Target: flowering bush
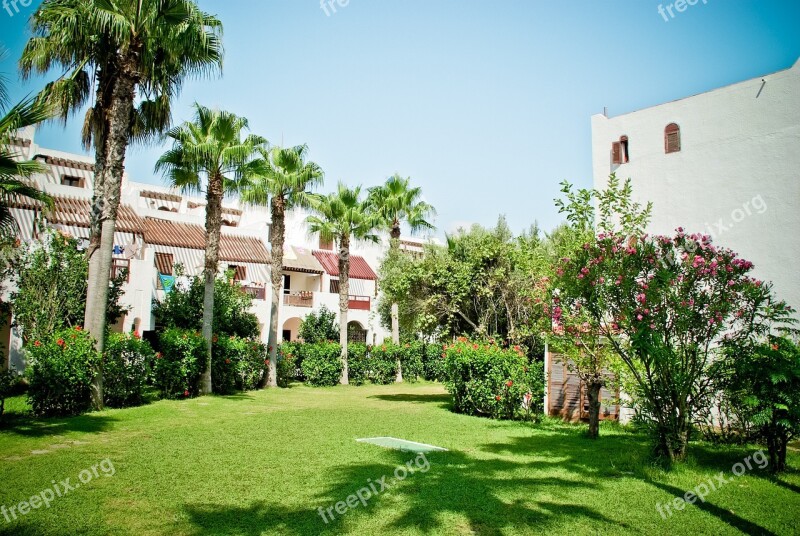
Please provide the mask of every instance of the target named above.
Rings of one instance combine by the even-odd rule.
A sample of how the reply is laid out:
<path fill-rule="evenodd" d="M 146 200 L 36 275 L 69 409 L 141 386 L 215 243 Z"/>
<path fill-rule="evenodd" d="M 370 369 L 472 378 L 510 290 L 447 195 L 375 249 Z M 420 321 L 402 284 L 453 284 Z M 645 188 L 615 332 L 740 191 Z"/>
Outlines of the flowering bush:
<path fill-rule="evenodd" d="M 350 385 L 363 385 L 369 379 L 371 360 L 369 354 L 367 345 L 360 343 L 353 343 L 348 345 L 348 379 Z"/>
<path fill-rule="evenodd" d="M 370 354 L 370 378 L 373 383 L 381 385 L 386 385 L 392 383 L 396 380 L 398 358 L 402 356 L 402 347 L 391 343 L 386 343 L 371 347 Z"/>
<path fill-rule="evenodd" d="M 404 381 L 411 382 L 415 382 L 424 374 L 423 357 L 425 350 L 425 346 L 422 342 L 414 341 L 414 342 L 402 344 L 399 350 L 402 372 Z"/>
<path fill-rule="evenodd" d="M 460 337 L 454 345 L 444 345 L 443 352 L 447 377 L 445 384 L 449 392 L 453 395 L 455 411 L 471 415 L 482 415 L 500 419 L 510 419 L 521 418 L 539 414 L 542 410 L 544 387 L 543 363 L 539 362 L 529 363 L 520 347 L 504 349 L 495 344 L 481 344 L 472 342 Z"/>
<path fill-rule="evenodd" d="M 231 335 L 229 336 L 214 336 L 212 340 L 212 384 L 213 392 L 219 394 L 231 394 L 237 391 L 257 389 L 263 377 L 267 355 L 266 347 L 259 342 Z"/>
<path fill-rule="evenodd" d="M 301 368 L 307 383 L 312 386 L 332 386 L 338 384 L 342 374 L 343 365 L 341 359 L 341 348 L 339 344 L 328 342 L 325 343 L 305 344 L 300 347 L 303 356 Z"/>
<path fill-rule="evenodd" d="M 444 354 L 442 349 L 442 345 L 438 344 L 428 344 L 424 346 L 424 351 L 422 357 L 422 376 L 429 381 L 437 381 L 441 382 L 445 381 L 446 373 Z"/>
<path fill-rule="evenodd" d="M 28 352 L 28 365 L 26 372 L 29 383 L 28 397 L 34 413 L 39 416 L 64 416 L 77 415 L 89 409 L 91 402 L 91 390 L 92 370 L 101 359 L 94 347 L 94 341 L 88 333 L 78 327 L 58 331 L 46 339 L 32 341 L 26 348 Z"/>
<path fill-rule="evenodd" d="M 155 355 L 153 373 L 155 386 L 159 389 L 163 398 L 186 398 L 196 395 L 199 391 L 199 379 L 204 367 L 207 346 L 205 340 L 200 333 L 196 331 L 171 328 L 162 333 L 159 340 L 161 351 Z"/>
<path fill-rule="evenodd" d="M 103 379 L 104 403 L 111 407 L 123 407 L 139 405 L 143 402 L 144 391 L 150 374 L 150 368 L 155 357 L 155 353 L 148 343 L 140 338 L 137 334 L 128 334 L 110 333 L 107 340 L 103 360 Z"/>
<path fill-rule="evenodd" d="M 298 376 L 298 369 L 296 351 L 297 343 L 284 343 L 278 347 L 277 360 L 277 383 L 279 387 L 287 388 Z"/>

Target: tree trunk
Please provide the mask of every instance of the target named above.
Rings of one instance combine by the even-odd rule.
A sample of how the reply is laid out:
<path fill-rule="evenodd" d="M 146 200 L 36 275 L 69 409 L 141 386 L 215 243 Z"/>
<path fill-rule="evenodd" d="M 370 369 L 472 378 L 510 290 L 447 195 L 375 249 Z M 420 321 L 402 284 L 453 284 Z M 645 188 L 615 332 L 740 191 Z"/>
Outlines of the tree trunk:
<path fill-rule="evenodd" d="M 214 288 L 218 267 L 221 228 L 223 189 L 222 176 L 218 174 L 209 176 L 207 195 L 206 216 L 206 246 L 204 268 L 204 300 L 202 334 L 207 343 L 207 351 L 205 367 L 201 377 L 200 394 L 205 395 L 212 393 L 211 361 L 213 338 Z"/>
<path fill-rule="evenodd" d="M 349 385 L 348 354 L 348 321 L 349 299 L 349 270 L 350 266 L 349 237 L 343 235 L 340 239 L 339 270 L 339 294 L 340 316 L 340 343 L 342 350 L 342 363 L 343 367 L 340 382 L 343 385 Z"/>
<path fill-rule="evenodd" d="M 93 289 L 90 302 L 88 295 L 85 318 L 86 330 L 95 338 L 97 351 L 102 354 L 104 349 L 111 265 L 115 236 L 116 219 L 121 196 L 122 177 L 126 152 L 129 141 L 131 121 L 137 76 L 136 70 L 137 54 L 134 52 L 125 58 L 120 75 L 113 87 L 109 109 L 109 132 L 105 150 L 106 158 L 105 168 L 101 174 L 103 185 L 102 207 L 98 206 L 100 214 L 100 236 L 99 248 L 93 251 L 90 260 L 88 281 Z M 91 389 L 92 407 L 99 410 L 103 408 L 103 382 L 102 361 L 98 361 L 92 371 L 93 376 Z"/>
<path fill-rule="evenodd" d="M 601 404 L 600 397 L 601 390 L 603 386 L 603 382 L 591 382 L 587 384 L 587 393 L 589 401 L 589 420 L 588 437 L 594 439 L 598 438 L 599 434 L 599 425 Z"/>
<path fill-rule="evenodd" d="M 264 387 L 277 387 L 277 338 L 279 323 L 279 315 L 283 275 L 283 252 L 285 236 L 285 201 L 281 195 L 272 198 L 271 258 L 272 262 L 271 271 L 272 294 L 271 301 L 271 311 L 268 340 L 269 352 L 269 361 L 268 370 L 264 380 Z"/>
<path fill-rule="evenodd" d="M 400 341 L 399 326 L 399 307 L 397 303 L 393 302 L 391 305 L 391 318 L 392 340 L 394 344 L 399 345 Z M 396 252 L 399 252 L 399 244 L 401 233 L 400 224 L 399 220 L 395 220 L 392 226 L 390 234 L 390 248 Z M 398 356 L 396 367 L 397 367 L 396 382 L 403 383 L 402 364 L 400 359 Z"/>
<path fill-rule="evenodd" d="M 786 467 L 786 461 L 787 447 L 789 438 L 780 430 L 780 426 L 775 423 L 775 419 L 773 417 L 773 423 L 766 428 L 767 444 L 768 448 L 770 469 L 772 473 L 779 473 L 785 471 Z"/>

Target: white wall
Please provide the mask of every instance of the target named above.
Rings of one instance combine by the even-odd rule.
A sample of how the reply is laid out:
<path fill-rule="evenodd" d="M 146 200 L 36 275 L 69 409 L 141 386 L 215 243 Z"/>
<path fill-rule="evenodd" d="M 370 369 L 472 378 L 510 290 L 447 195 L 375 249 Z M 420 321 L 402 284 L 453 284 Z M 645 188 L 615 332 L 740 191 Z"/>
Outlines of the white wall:
<path fill-rule="evenodd" d="M 698 232 L 711 235 L 715 243 L 729 248 L 756 264 L 755 276 L 774 282 L 776 294 L 794 307 L 800 307 L 800 277 L 794 263 L 800 256 L 800 75 L 800 60 L 793 68 L 731 86 L 613 118 L 597 115 L 592 117 L 594 187 L 603 188 L 611 171 L 621 179 L 632 178 L 635 199 L 654 202 L 650 233 L 670 234 L 680 225 L 689 233 Z M 681 128 L 681 152 L 664 154 L 664 128 L 673 121 Z M 611 164 L 611 144 L 623 135 L 629 136 L 630 163 L 619 165 Z"/>

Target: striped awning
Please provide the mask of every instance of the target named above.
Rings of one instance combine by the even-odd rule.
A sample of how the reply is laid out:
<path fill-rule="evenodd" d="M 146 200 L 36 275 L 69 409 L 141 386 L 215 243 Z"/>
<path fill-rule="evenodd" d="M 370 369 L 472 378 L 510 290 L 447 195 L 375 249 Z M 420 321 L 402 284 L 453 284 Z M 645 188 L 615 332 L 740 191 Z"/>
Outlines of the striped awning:
<path fill-rule="evenodd" d="M 350 268 L 349 277 L 354 279 L 377 280 L 378 277 L 363 257 L 355 255 L 350 255 Z M 329 275 L 339 277 L 339 270 L 338 266 L 339 256 L 337 253 L 316 250 L 313 254 Z"/>
<path fill-rule="evenodd" d="M 204 226 L 176 222 L 153 218 L 146 218 L 144 235 L 145 243 L 149 244 L 200 250 L 204 250 L 206 235 Z M 263 242 L 257 238 L 227 234 L 223 230 L 220 242 L 220 260 L 231 262 L 236 262 L 262 264 L 270 264 L 269 252 Z"/>
<path fill-rule="evenodd" d="M 293 246 L 286 249 L 283 259 L 283 265 L 284 271 L 289 271 L 307 273 L 320 274 L 324 273 L 323 267 L 317 259 L 312 254 L 310 250 Z"/>
<path fill-rule="evenodd" d="M 54 209 L 46 214 L 47 221 L 52 224 L 85 228 L 90 228 L 91 199 L 85 198 L 78 198 L 62 196 L 54 196 Z M 144 220 L 136 214 L 133 208 L 128 205 L 121 204 L 118 211 L 116 227 L 116 231 L 139 234 L 144 231 Z M 45 208 L 42 203 L 23 197 L 19 197 L 8 204 L 12 208 L 41 211 Z"/>

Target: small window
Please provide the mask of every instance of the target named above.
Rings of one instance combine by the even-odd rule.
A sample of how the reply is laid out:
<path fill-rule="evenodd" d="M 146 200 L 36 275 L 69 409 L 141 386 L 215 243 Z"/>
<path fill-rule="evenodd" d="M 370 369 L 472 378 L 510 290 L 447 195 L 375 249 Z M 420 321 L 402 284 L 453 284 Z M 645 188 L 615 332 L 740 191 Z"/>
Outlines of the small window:
<path fill-rule="evenodd" d="M 229 265 L 227 269 L 233 271 L 233 277 L 234 281 L 243 281 L 247 279 L 247 273 L 246 266 L 233 265 Z"/>
<path fill-rule="evenodd" d="M 332 240 L 325 240 L 321 237 L 320 236 L 319 245 L 320 250 L 332 251 L 334 248 L 334 244 Z"/>
<path fill-rule="evenodd" d="M 71 176 L 62 176 L 61 181 L 61 185 L 72 187 L 83 188 L 84 186 L 84 179 L 82 178 Z"/>
<path fill-rule="evenodd" d="M 623 164 L 629 162 L 629 144 L 627 136 L 622 136 L 618 142 L 612 142 L 612 164 Z"/>
<path fill-rule="evenodd" d="M 330 282 L 330 287 L 329 289 L 330 293 L 337 294 L 340 292 L 340 283 L 339 279 L 331 279 Z"/>
<path fill-rule="evenodd" d="M 671 123 L 666 127 L 664 136 L 665 140 L 665 154 L 680 152 L 681 148 L 680 128 L 676 123 Z"/>
<path fill-rule="evenodd" d="M 291 288 L 291 279 L 290 275 L 286 274 L 284 274 L 283 279 L 284 294 L 290 294 Z"/>

